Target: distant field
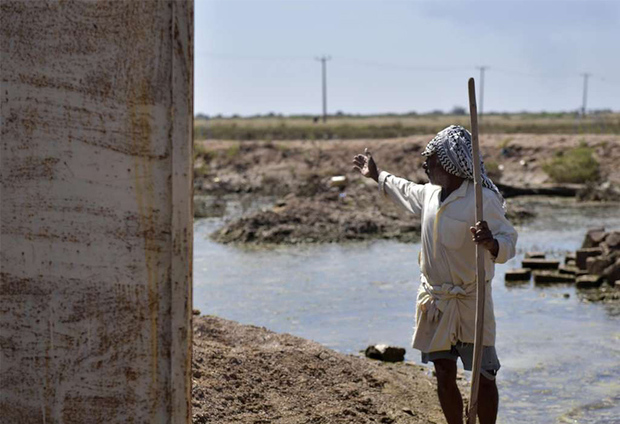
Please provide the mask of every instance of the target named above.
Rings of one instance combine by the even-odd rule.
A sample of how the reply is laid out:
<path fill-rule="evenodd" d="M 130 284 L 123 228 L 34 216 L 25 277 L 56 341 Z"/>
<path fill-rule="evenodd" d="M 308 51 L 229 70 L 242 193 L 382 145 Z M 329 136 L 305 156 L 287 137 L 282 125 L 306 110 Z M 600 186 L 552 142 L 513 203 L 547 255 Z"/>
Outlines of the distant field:
<path fill-rule="evenodd" d="M 451 124 L 457 124 L 469 127 L 469 115 L 436 115 L 415 115 L 355 116 L 329 117 L 327 123 L 313 122 L 313 117 L 216 118 L 208 119 L 194 119 L 195 139 L 247 140 L 354 139 L 376 138 L 381 139 L 435 133 Z M 543 113 L 539 114 L 495 114 L 485 115 L 480 121 L 481 133 L 582 134 L 620 134 L 620 113 L 600 113 L 582 118 L 574 114 L 564 113 L 552 114 Z"/>

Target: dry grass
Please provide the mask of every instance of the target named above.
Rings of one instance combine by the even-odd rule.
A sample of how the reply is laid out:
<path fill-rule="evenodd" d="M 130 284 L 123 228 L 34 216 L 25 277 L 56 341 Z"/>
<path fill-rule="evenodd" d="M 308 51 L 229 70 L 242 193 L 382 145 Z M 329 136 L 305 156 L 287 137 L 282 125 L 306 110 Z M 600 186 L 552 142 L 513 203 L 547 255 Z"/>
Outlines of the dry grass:
<path fill-rule="evenodd" d="M 327 123 L 314 123 L 311 117 L 278 117 L 195 119 L 195 136 L 196 140 L 207 139 L 256 140 L 331 139 L 389 138 L 436 133 L 452 123 L 469 127 L 469 116 L 465 115 L 395 115 L 359 117 L 353 116 L 331 117 Z M 570 113 L 556 114 L 500 114 L 486 115 L 480 119 L 480 129 L 486 133 L 577 134 L 620 134 L 620 113 L 602 113 L 582 118 Z"/>

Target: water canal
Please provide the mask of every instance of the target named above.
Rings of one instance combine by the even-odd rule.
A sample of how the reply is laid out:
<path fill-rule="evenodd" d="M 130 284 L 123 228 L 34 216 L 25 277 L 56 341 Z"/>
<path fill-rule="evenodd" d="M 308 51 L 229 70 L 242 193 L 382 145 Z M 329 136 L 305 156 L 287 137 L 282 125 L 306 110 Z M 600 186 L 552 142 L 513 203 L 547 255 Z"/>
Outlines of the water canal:
<path fill-rule="evenodd" d="M 248 249 L 214 243 L 207 235 L 222 225 L 223 216 L 196 220 L 194 252 L 194 306 L 202 312 L 311 339 L 343 353 L 357 354 L 368 345 L 381 342 L 406 347 L 410 343 L 419 270 L 417 263 L 418 245 L 386 241 L 352 244 L 289 246 L 272 249 Z M 498 331 L 497 348 L 502 365 L 498 380 L 500 391 L 499 423 L 510 424 L 533 423 L 620 423 L 620 311 L 609 306 L 581 301 L 573 285 L 536 286 L 532 283 L 512 285 L 503 282 L 505 269 L 518 267 L 525 251 L 546 251 L 549 257 L 563 258 L 566 253 L 580 247 L 586 227 L 603 226 L 607 229 L 620 229 L 619 205 L 577 204 L 571 200 L 523 199 L 518 201 L 537 213 L 537 220 L 519 227 L 518 256 L 506 264 L 497 266 L 493 290 Z M 231 216 L 255 205 L 232 201 L 225 204 L 226 215 Z M 408 348 L 406 360 L 419 363 L 419 353 Z"/>

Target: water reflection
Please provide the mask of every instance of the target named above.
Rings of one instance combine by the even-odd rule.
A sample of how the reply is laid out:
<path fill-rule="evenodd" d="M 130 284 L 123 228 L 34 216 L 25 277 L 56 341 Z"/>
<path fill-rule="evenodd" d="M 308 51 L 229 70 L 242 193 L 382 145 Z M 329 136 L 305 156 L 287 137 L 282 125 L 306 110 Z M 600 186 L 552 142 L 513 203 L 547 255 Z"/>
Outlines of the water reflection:
<path fill-rule="evenodd" d="M 409 347 L 419 271 L 416 260 L 420 245 L 381 241 L 357 244 L 284 247 L 268 250 L 251 250 L 216 244 L 208 239 L 208 234 L 222 225 L 222 218 L 208 218 L 195 222 L 195 253 L 194 304 L 202 312 L 309 338 L 342 352 L 357 353 L 369 344 L 381 342 Z M 506 264 L 498 266 L 493 287 L 498 330 L 497 347 L 502 363 L 499 380 L 501 400 L 500 423 L 603 423 L 620 422 L 620 317 L 609 314 L 603 305 L 580 302 L 573 285 L 534 286 L 532 282 L 503 284 L 504 271 L 519 266 L 525 251 L 545 251 L 551 257 L 562 259 L 566 253 L 580 247 L 586 227 L 604 226 L 608 229 L 620 228 L 618 205 L 576 205 L 569 200 L 545 201 L 538 199 L 523 199 L 519 202 L 537 212 L 539 219 L 519 229 L 518 256 Z M 418 352 L 408 349 L 407 360 L 419 361 Z M 237 214 L 243 208 L 227 204 L 227 208 Z"/>

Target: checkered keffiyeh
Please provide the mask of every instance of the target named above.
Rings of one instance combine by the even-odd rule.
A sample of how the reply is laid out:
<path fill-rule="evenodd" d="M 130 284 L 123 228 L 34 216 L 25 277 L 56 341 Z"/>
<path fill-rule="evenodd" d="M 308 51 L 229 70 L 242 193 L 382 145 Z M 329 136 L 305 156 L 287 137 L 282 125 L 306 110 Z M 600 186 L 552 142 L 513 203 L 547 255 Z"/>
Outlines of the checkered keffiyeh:
<path fill-rule="evenodd" d="M 436 153 L 440 163 L 445 171 L 455 176 L 473 181 L 474 177 L 471 134 L 465 128 L 455 125 L 451 125 L 438 133 L 428 144 L 422 154 L 424 156 L 430 156 Z M 505 209 L 505 202 L 498 188 L 486 174 L 482 159 L 480 163 L 481 169 L 482 185 L 496 193 L 500 198 Z"/>

